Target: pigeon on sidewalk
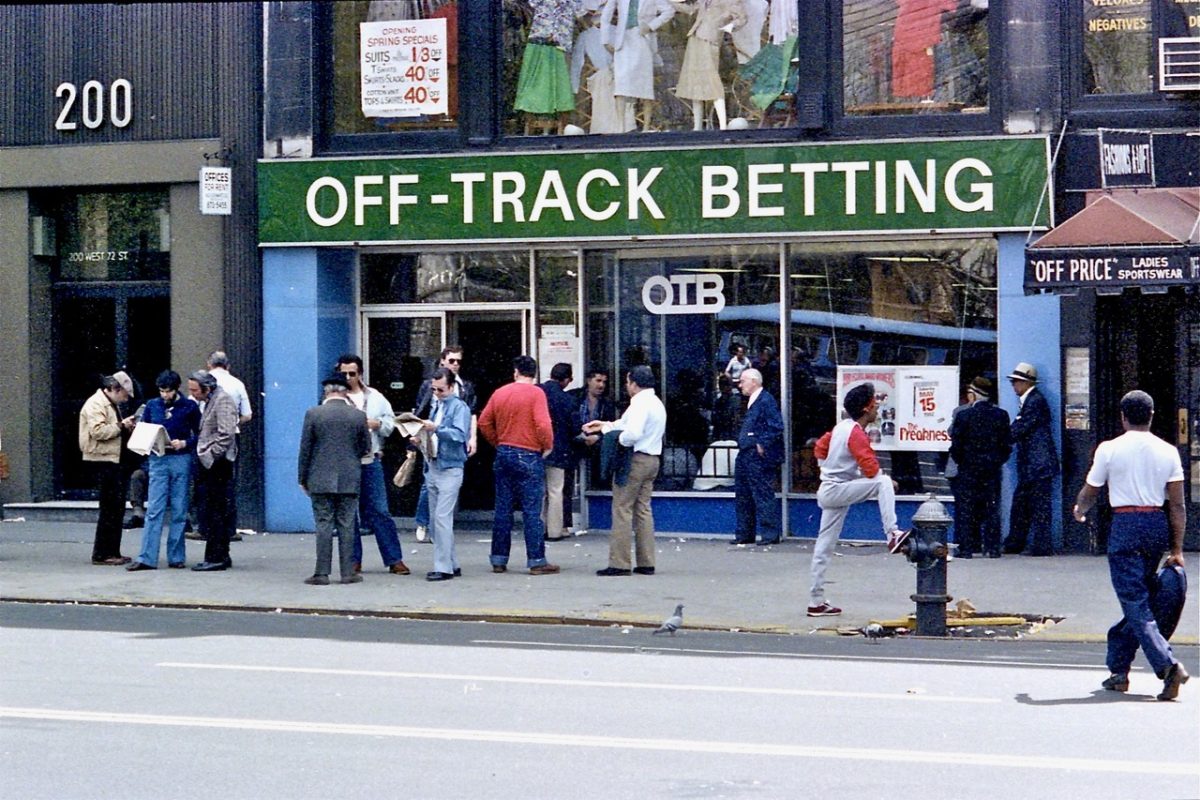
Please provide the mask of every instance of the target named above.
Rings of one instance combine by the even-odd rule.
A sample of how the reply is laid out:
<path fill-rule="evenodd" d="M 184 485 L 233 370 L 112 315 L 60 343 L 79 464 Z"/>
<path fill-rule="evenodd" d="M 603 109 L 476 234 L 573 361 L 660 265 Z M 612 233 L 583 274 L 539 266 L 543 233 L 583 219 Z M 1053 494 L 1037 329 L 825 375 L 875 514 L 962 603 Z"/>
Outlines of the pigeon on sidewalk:
<path fill-rule="evenodd" d="M 668 633 L 673 636 L 678 629 L 682 626 L 683 605 L 679 603 L 676 607 L 673 615 L 666 619 L 659 628 L 653 631 L 651 635 L 656 635 L 662 633 Z"/>

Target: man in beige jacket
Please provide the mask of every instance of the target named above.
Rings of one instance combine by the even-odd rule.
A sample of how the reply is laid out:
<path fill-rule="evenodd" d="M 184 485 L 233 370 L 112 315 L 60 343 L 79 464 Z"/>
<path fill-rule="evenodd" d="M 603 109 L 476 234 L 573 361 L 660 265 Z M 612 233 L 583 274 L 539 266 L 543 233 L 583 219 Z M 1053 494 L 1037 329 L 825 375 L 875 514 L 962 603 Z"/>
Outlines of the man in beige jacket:
<path fill-rule="evenodd" d="M 99 491 L 99 512 L 94 539 L 92 563 L 98 565 L 125 565 L 131 560 L 121 555 L 120 550 L 126 491 L 125 479 L 119 463 L 122 443 L 122 431 L 134 427 L 134 417 L 119 418 L 118 406 L 130 399 L 133 387 L 131 378 L 122 370 L 102 379 L 100 388 L 84 403 L 79 416 L 79 444 L 84 462 L 91 470 Z"/>

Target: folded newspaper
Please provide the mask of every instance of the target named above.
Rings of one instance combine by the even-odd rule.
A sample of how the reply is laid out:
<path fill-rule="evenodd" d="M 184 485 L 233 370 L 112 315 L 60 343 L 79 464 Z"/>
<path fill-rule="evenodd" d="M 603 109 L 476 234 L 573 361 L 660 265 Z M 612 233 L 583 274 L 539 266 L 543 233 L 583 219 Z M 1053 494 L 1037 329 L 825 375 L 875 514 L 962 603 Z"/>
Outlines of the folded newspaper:
<path fill-rule="evenodd" d="M 427 459 L 433 459 L 437 458 L 438 442 L 437 436 L 428 431 L 424 426 L 424 420 L 410 412 L 404 412 L 396 416 L 396 428 L 405 438 L 418 437 L 420 442 L 418 446 L 423 456 Z"/>

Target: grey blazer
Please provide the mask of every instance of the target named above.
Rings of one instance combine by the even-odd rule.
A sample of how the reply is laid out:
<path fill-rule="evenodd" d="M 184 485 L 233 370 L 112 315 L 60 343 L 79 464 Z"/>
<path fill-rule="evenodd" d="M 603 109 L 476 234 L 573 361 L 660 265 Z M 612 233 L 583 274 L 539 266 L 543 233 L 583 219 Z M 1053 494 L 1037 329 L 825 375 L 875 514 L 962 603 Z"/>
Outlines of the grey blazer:
<path fill-rule="evenodd" d="M 371 439 L 365 414 L 346 401 L 332 400 L 307 411 L 304 420 L 298 459 L 298 482 L 311 494 L 359 494 L 362 459 L 371 453 Z"/>
<path fill-rule="evenodd" d="M 199 427 L 196 449 L 197 457 L 204 468 L 210 469 L 217 460 L 223 458 L 230 461 L 236 461 L 238 453 L 236 436 L 238 421 L 238 411 L 236 399 L 217 386 L 209 396 L 205 404 Z"/>

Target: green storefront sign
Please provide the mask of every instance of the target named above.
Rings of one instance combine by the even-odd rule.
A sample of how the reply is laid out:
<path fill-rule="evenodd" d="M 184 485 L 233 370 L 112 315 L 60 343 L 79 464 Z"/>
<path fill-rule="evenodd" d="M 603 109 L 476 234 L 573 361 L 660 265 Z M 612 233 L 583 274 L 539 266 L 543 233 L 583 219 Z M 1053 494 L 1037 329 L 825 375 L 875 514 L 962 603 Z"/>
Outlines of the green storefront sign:
<path fill-rule="evenodd" d="M 1048 227 L 1048 203 L 1038 203 L 1047 181 L 1049 158 L 1047 137 L 994 138 L 585 152 L 521 153 L 289 161 L 265 160 L 259 163 L 260 242 L 264 245 L 497 241 L 627 240 L 633 238 L 1023 230 Z"/>

